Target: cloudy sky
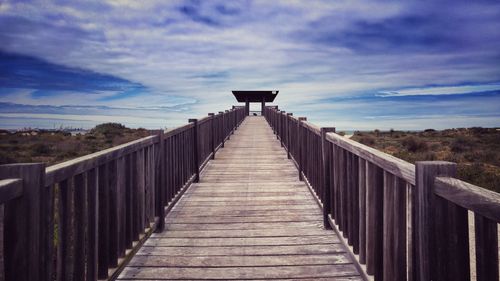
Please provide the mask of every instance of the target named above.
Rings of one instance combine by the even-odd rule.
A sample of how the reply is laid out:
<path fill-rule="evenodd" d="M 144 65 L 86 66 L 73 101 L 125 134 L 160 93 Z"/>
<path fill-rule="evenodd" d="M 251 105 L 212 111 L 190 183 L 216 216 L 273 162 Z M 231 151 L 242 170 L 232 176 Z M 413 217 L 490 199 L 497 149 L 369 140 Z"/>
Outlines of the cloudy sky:
<path fill-rule="evenodd" d="M 230 90 L 280 90 L 276 103 L 283 109 L 322 125 L 336 126 L 341 129 L 414 129 L 480 126 L 491 127 L 500 126 L 500 1 L 281 1 L 122 1 L 118 0 L 56 1 L 0 1 L 0 128 L 69 126 L 86 127 L 109 121 L 120 122 L 132 127 L 160 128 L 179 125 L 191 118 L 226 109 L 235 103 Z"/>

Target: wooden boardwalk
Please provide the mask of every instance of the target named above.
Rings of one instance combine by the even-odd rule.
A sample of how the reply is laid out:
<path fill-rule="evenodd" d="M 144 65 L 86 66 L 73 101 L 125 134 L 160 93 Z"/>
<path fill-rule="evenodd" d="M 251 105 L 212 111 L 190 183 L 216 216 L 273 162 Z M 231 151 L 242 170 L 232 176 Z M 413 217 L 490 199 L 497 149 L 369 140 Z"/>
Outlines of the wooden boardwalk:
<path fill-rule="evenodd" d="M 323 229 L 321 211 L 304 183 L 299 181 L 296 169 L 263 117 L 247 117 L 240 127 L 204 170 L 199 183 L 193 184 L 166 218 L 166 231 L 152 235 L 139 250 L 119 276 L 119 280 L 157 280 L 180 279 L 200 280 L 249 279 L 255 280 L 274 279 L 329 280 L 362 280 L 347 251 L 333 231 Z"/>

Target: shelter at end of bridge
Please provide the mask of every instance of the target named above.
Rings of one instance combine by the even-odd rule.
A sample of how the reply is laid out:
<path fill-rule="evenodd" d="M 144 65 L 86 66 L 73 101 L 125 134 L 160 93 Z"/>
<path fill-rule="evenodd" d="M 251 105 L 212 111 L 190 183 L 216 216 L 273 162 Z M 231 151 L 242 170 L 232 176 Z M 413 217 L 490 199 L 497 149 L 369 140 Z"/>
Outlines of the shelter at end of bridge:
<path fill-rule="evenodd" d="M 249 103 L 252 102 L 260 102 L 262 106 L 261 109 L 261 114 L 263 114 L 266 102 L 273 102 L 279 91 L 275 90 L 277 91 L 232 91 L 233 95 L 234 95 L 238 102 L 245 102 L 245 111 L 247 116 L 248 116 L 250 111 L 249 108 Z"/>

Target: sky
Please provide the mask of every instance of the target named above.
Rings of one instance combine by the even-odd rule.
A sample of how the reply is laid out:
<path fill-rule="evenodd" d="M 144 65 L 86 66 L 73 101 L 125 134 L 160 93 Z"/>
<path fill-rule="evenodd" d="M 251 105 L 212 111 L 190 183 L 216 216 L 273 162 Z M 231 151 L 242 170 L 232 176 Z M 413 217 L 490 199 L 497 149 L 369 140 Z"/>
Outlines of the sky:
<path fill-rule="evenodd" d="M 130 127 L 161 128 L 178 126 L 187 122 L 188 118 L 199 118 L 237 105 L 230 90 L 280 90 L 275 102 L 282 109 L 322 126 L 336 126 L 339 130 L 396 129 L 416 130 L 430 128 L 438 129 L 470 126 L 500 127 L 500 1 L 318 1 L 243 0 L 239 1 L 154 1 L 102 0 L 72 1 L 0 1 L 0 128 L 38 127 L 49 128 L 64 126 L 89 128 L 102 122 L 120 122 Z"/>

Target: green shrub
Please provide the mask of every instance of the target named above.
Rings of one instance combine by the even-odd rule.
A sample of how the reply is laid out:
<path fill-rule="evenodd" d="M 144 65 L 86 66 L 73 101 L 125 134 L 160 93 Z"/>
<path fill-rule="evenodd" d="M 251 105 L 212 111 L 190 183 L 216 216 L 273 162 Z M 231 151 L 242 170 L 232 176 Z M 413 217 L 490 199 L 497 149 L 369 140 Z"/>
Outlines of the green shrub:
<path fill-rule="evenodd" d="M 426 142 L 425 141 L 413 136 L 412 136 L 405 138 L 402 142 L 403 145 L 408 151 L 413 152 L 422 151 L 426 151 L 428 150 L 428 146 Z"/>
<path fill-rule="evenodd" d="M 122 135 L 125 131 L 129 130 L 123 125 L 118 123 L 104 123 L 96 126 L 92 129 L 90 133 L 93 134 L 101 134 L 106 136 L 107 137 L 113 137 L 117 135 Z"/>

